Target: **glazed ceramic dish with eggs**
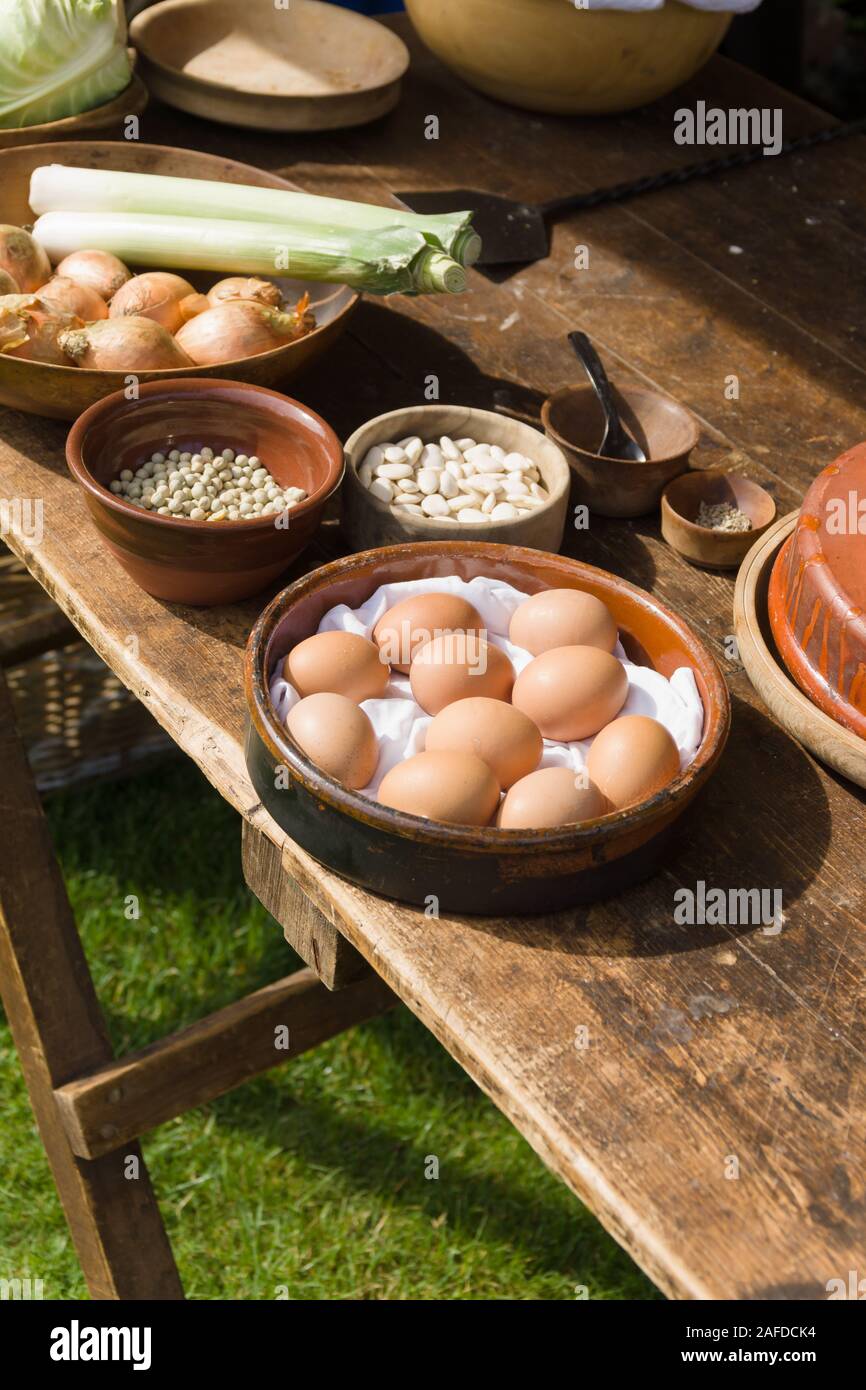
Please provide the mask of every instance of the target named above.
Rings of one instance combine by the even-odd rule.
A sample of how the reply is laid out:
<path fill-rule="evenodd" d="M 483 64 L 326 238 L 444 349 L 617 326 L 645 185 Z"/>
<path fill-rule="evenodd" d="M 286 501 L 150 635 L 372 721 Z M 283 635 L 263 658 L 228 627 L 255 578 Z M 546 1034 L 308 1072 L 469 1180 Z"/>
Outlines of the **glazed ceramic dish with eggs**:
<path fill-rule="evenodd" d="M 29 199 L 31 175 L 35 169 L 57 163 L 83 168 L 118 170 L 289 190 L 294 186 L 276 176 L 242 163 L 193 151 L 128 142 L 73 141 L 0 150 L 0 184 L 3 190 L 2 221 L 20 228 L 34 221 Z M 73 420 L 92 404 L 124 386 L 131 370 L 143 382 L 202 376 L 203 364 L 192 365 L 193 355 L 178 351 L 176 363 L 157 369 L 132 366 L 123 370 L 89 365 L 93 352 L 81 357 L 82 365 L 32 360 L 0 350 L 0 404 L 52 418 Z M 206 363 L 207 374 L 267 386 L 284 380 L 328 348 L 343 329 L 360 296 L 347 287 L 328 284 L 304 284 L 275 276 L 272 280 L 286 306 L 292 306 L 307 292 L 314 327 L 267 350 Z M 223 275 L 183 272 L 194 291 L 209 291 Z"/>
<path fill-rule="evenodd" d="M 278 595 L 259 618 L 248 643 L 245 680 L 249 711 L 246 758 L 256 790 L 275 821 L 312 856 L 356 883 L 394 899 L 421 904 L 435 897 L 441 910 L 490 915 L 536 914 L 615 894 L 657 868 L 678 818 L 709 778 L 722 752 L 730 722 L 728 692 L 714 659 L 684 623 L 648 593 L 589 565 L 523 548 L 481 543 L 433 542 L 390 547 L 351 556 L 309 574 Z M 677 739 L 662 723 L 662 690 L 684 711 Z M 455 615 L 454 598 L 468 606 Z"/>

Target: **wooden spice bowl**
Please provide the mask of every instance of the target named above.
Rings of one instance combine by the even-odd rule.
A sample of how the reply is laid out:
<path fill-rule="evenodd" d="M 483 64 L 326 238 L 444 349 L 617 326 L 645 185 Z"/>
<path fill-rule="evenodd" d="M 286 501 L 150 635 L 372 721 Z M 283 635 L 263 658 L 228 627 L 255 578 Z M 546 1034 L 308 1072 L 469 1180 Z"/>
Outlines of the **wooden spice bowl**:
<path fill-rule="evenodd" d="M 233 160 L 184 149 L 143 144 L 133 141 L 69 141 L 0 150 L 0 185 L 3 191 L 3 221 L 22 226 L 34 222 L 29 205 L 29 181 L 34 168 L 51 163 L 247 184 L 285 189 L 295 187 L 277 176 Z M 122 370 L 98 370 L 28 361 L 0 353 L 0 405 L 56 419 L 74 419 L 91 405 L 125 386 L 129 374 Z M 273 277 L 294 299 L 307 288 L 318 327 L 305 336 L 268 352 L 208 367 L 207 375 L 269 386 L 284 380 L 328 350 L 345 327 L 360 296 L 348 287 L 328 284 L 303 285 Z M 204 369 L 195 366 L 135 373 L 140 383 L 200 377 Z M 222 277 L 217 273 L 183 272 L 199 288 L 205 288 Z"/>
<path fill-rule="evenodd" d="M 469 407 L 436 404 L 401 408 L 375 417 L 354 431 L 345 444 L 347 466 L 342 496 L 342 532 L 353 549 L 360 550 L 408 541 L 449 540 L 475 540 L 521 545 L 543 550 L 558 551 L 563 539 L 569 502 L 570 472 L 561 449 L 533 426 L 498 413 Z M 516 519 L 478 524 L 450 523 L 434 518 L 395 515 L 389 504 L 373 496 L 362 484 L 356 471 L 371 447 L 417 434 L 427 443 L 446 435 L 454 439 L 469 437 L 524 454 L 536 463 L 549 496 L 549 503 Z"/>
<path fill-rule="evenodd" d="M 607 572 L 567 558 L 519 547 L 473 542 L 432 542 L 388 547 L 343 558 L 310 573 L 284 590 L 267 606 L 250 635 L 245 662 L 245 688 L 249 711 L 245 759 L 258 795 L 279 826 L 316 859 L 352 881 L 391 898 L 422 905 L 432 894 L 441 910 L 494 915 L 537 914 L 612 895 L 655 871 L 668 845 L 676 821 L 710 777 L 722 753 L 731 721 L 727 685 L 713 657 L 687 625 L 653 596 Z M 656 795 L 640 805 L 579 825 L 550 830 L 505 830 L 443 824 L 393 810 L 341 785 L 317 768 L 297 747 L 276 715 L 269 696 L 270 676 L 276 664 L 295 643 L 316 632 L 324 613 L 341 602 L 356 609 L 383 583 L 444 576 L 497 578 L 530 594 L 552 587 L 585 589 L 609 605 L 630 660 L 652 666 L 667 677 L 684 664 L 693 669 L 705 710 L 702 740 L 692 764 Z"/>
<path fill-rule="evenodd" d="M 638 384 L 613 388 L 613 396 L 625 426 L 648 457 L 645 463 L 605 458 L 596 453 L 604 433 L 604 415 L 596 393 L 588 384 L 564 387 L 551 395 L 542 405 L 541 417 L 546 433 L 562 450 L 574 474 L 576 500 L 601 516 L 634 517 L 652 512 L 658 505 L 664 486 L 688 468 L 690 455 L 699 440 L 700 427 L 694 416 L 673 398 Z"/>
<path fill-rule="evenodd" d="M 341 445 L 335 433 L 318 415 L 291 398 L 247 383 L 187 377 L 141 385 L 139 399 L 129 400 L 122 390 L 90 407 L 74 425 L 67 439 L 66 456 L 71 473 L 83 490 L 88 510 L 103 543 L 137 584 L 156 598 L 200 607 L 232 602 L 254 595 L 282 574 L 318 530 L 327 499 L 339 488 L 344 466 Z M 302 487 L 309 495 L 287 513 L 288 524 L 278 525 L 273 515 L 251 519 L 215 521 L 181 519 L 138 508 L 109 490 L 108 484 L 126 467 L 134 471 L 154 452 L 174 448 L 195 452 L 207 445 L 256 455 L 281 485 Z"/>
<path fill-rule="evenodd" d="M 738 567 L 754 543 L 776 518 L 776 503 L 770 494 L 758 484 L 739 474 L 720 469 L 693 471 L 676 478 L 663 492 L 661 504 L 661 532 L 668 544 L 691 563 L 699 567 L 725 569 Z M 752 525 L 749 531 L 727 532 L 696 524 L 702 502 L 710 506 L 726 503 L 737 508 L 750 518 Z"/>

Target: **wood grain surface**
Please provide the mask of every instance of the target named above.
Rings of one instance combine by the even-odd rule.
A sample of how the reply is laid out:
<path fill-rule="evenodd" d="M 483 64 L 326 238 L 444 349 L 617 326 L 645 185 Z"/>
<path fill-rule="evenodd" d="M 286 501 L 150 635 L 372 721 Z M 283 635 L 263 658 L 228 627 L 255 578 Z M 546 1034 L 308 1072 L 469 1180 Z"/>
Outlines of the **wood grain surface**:
<path fill-rule="evenodd" d="M 284 838 L 256 804 L 243 761 L 242 649 L 262 600 L 210 613 L 166 607 L 138 592 L 103 551 L 63 465 L 63 426 L 7 412 L 0 423 L 0 494 L 44 499 L 44 540 L 8 539 L 75 624 L 242 816 L 280 848 L 284 865 L 320 912 L 353 944 L 667 1293 L 682 1298 L 823 1299 L 827 1280 L 862 1267 L 866 1218 L 863 983 L 866 951 L 862 792 L 822 769 L 767 715 L 731 648 L 733 577 L 697 571 L 664 547 L 656 519 L 604 521 L 568 535 L 566 551 L 646 586 L 681 613 L 720 656 L 734 697 L 734 729 L 726 754 L 663 874 L 609 902 L 541 920 L 437 919 L 365 894 L 323 870 Z M 866 255 L 866 149 L 861 139 L 575 218 L 555 228 L 551 258 L 498 284 L 474 274 L 465 297 L 364 302 L 343 341 L 293 389 L 345 436 L 376 412 L 422 401 L 427 376 L 438 375 L 442 401 L 537 410 L 541 395 L 576 378 L 566 332 L 581 327 L 593 337 L 615 379 L 649 382 L 670 392 L 697 413 L 704 429 L 695 464 L 738 467 L 768 488 L 787 513 L 826 463 L 866 434 L 866 354 L 862 278 Z M 698 98 L 720 105 L 784 107 L 786 136 L 814 128 L 828 119 L 720 58 L 671 100 L 622 118 L 577 121 L 529 116 L 472 94 L 415 45 L 402 105 L 380 124 L 336 137 L 260 137 L 186 120 L 185 142 L 277 169 L 312 191 L 387 202 L 389 190 L 472 184 L 538 199 L 688 162 L 695 153 L 672 144 L 673 110 Z M 677 924 L 675 892 L 698 885 L 783 891 L 782 927 Z M 179 117 L 151 105 L 141 138 L 175 143 Z M 340 551 L 334 527 L 326 526 L 302 563 L 311 566 Z M 589 270 L 574 269 L 575 246 L 589 246 Z M 439 140 L 424 138 L 429 114 L 440 117 Z M 725 398 L 730 376 L 739 380 L 739 399 Z"/>

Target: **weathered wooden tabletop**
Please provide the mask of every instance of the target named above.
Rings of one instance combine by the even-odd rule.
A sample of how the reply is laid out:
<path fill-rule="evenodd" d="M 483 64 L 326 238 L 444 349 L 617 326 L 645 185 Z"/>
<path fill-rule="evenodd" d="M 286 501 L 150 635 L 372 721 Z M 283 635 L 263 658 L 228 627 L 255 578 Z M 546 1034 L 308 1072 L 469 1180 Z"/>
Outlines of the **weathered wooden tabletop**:
<path fill-rule="evenodd" d="M 866 945 L 862 793 L 825 771 L 769 719 L 724 641 L 732 631 L 733 578 L 697 572 L 668 551 L 652 519 L 593 523 L 567 541 L 568 551 L 646 586 L 687 618 L 721 658 L 734 696 L 734 731 L 720 769 L 688 821 L 684 845 L 656 878 L 610 902 L 538 920 L 434 919 L 356 890 L 287 843 L 283 858 L 318 908 L 343 932 L 665 1291 L 678 1297 L 822 1298 L 828 1279 L 864 1270 L 866 1209 L 864 970 Z M 375 412 L 422 400 L 426 377 L 438 375 L 443 400 L 489 406 L 503 389 L 518 407 L 575 377 L 565 332 L 578 326 L 592 334 L 616 376 L 653 382 L 693 408 L 705 426 L 697 464 L 739 466 L 771 488 L 784 512 L 794 506 L 819 468 L 866 433 L 866 147 L 862 139 L 579 217 L 555 229 L 551 258 L 498 285 L 475 274 L 463 298 L 365 302 L 330 358 L 291 388 L 344 434 Z M 386 121 L 356 132 L 313 138 L 249 135 L 152 107 L 142 122 L 142 140 L 186 144 L 281 170 L 311 190 L 385 202 L 390 189 L 473 184 L 538 200 L 690 161 L 696 154 L 672 144 L 674 108 L 701 99 L 722 106 L 783 106 L 788 136 L 813 128 L 825 118 L 719 58 L 685 92 L 645 112 L 603 120 L 542 119 L 500 106 L 471 93 L 416 47 L 403 101 Z M 6 411 L 0 420 L 0 495 L 44 498 L 46 536 L 37 548 L 12 535 L 9 541 L 82 632 L 238 812 L 282 845 L 284 836 L 259 808 L 243 764 L 242 650 L 260 601 L 221 611 L 174 610 L 141 594 L 102 549 L 63 463 L 64 426 Z M 717 887 L 782 889 L 783 930 L 675 924 L 674 893 L 702 881 Z M 589 269 L 575 269 L 575 246 L 589 246 Z M 425 139 L 426 116 L 439 116 L 439 140 Z M 310 566 L 337 543 L 328 528 Z M 739 378 L 739 400 L 725 398 L 731 376 Z"/>

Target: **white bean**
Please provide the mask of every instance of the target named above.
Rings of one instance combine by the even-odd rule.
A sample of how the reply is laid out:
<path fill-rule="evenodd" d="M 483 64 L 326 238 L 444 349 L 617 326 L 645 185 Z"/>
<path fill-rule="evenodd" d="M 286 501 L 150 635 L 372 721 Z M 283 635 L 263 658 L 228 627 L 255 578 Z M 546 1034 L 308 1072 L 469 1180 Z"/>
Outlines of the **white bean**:
<path fill-rule="evenodd" d="M 406 463 L 406 456 L 404 450 L 395 445 L 391 445 L 384 448 L 384 458 L 387 463 Z"/>
<path fill-rule="evenodd" d="M 444 457 L 450 459 L 460 462 L 462 458 L 461 453 L 452 439 L 446 435 L 440 438 L 439 444 Z"/>
<path fill-rule="evenodd" d="M 423 497 L 424 499 L 421 503 L 422 510 L 426 515 L 436 517 L 449 514 L 449 509 L 447 501 L 440 494 L 434 494 Z"/>
<path fill-rule="evenodd" d="M 464 453 L 469 449 L 476 447 L 476 441 L 468 436 L 455 441 L 456 447 Z"/>
<path fill-rule="evenodd" d="M 441 495 L 446 498 L 452 498 L 458 494 L 459 490 L 459 485 L 453 474 L 444 469 L 439 473 L 438 486 L 438 490 Z"/>
<path fill-rule="evenodd" d="M 375 472 L 377 478 L 383 478 L 394 481 L 413 476 L 413 468 L 411 463 L 405 462 L 386 462 L 379 465 Z"/>
<path fill-rule="evenodd" d="M 366 453 L 361 467 L 369 467 L 371 474 L 384 460 L 384 453 L 382 447 L 375 445 Z"/>
<path fill-rule="evenodd" d="M 488 492 L 482 504 L 481 511 L 486 514 L 491 514 L 496 502 L 496 494 L 493 492 Z"/>
<path fill-rule="evenodd" d="M 485 524 L 489 522 L 489 518 L 482 510 L 475 508 L 468 508 L 462 510 L 458 515 L 458 522 L 468 524 Z"/>
<path fill-rule="evenodd" d="M 493 521 L 503 521 L 516 519 L 519 515 L 518 509 L 506 501 L 495 505 L 490 513 L 490 519 Z"/>
<path fill-rule="evenodd" d="M 421 469 L 417 475 L 417 481 L 421 492 L 427 495 L 432 495 L 438 491 L 440 476 L 438 470 L 428 469 Z"/>
<path fill-rule="evenodd" d="M 391 482 L 386 479 L 379 478 L 375 478 L 372 483 L 369 490 L 370 494 L 385 502 L 390 503 L 393 499 L 395 494 L 395 490 Z"/>
<path fill-rule="evenodd" d="M 435 444 L 427 444 L 423 449 L 419 459 L 419 465 L 423 468 L 435 467 L 442 468 L 445 462 L 441 448 Z"/>

